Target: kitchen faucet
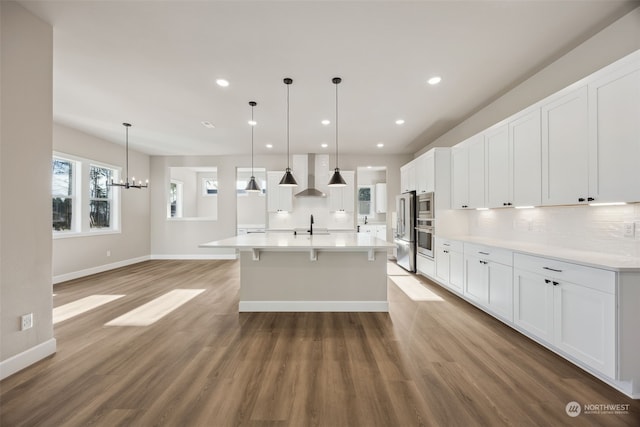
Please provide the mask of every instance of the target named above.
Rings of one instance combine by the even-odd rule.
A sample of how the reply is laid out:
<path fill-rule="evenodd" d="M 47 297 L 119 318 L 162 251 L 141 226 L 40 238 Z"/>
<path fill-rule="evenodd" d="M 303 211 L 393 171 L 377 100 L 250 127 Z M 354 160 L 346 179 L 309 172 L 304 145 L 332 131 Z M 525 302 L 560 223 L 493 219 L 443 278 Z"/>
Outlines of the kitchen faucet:
<path fill-rule="evenodd" d="M 312 213 L 310 216 L 310 229 L 308 230 L 311 236 L 312 234 L 313 236 L 313 229 L 314 219 Z"/>
<path fill-rule="evenodd" d="M 364 220 L 364 224 L 368 224 L 368 220 L 366 215 L 365 214 Z"/>

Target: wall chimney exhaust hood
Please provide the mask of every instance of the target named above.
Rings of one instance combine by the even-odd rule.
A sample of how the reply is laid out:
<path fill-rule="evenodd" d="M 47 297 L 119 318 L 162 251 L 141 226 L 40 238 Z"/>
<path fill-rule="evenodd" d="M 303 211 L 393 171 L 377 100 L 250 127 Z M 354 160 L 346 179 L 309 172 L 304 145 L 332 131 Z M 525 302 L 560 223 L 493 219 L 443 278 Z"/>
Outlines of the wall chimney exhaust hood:
<path fill-rule="evenodd" d="M 315 173 L 316 155 L 311 153 L 307 155 L 307 172 L 308 176 L 307 183 L 307 188 L 302 191 L 295 194 L 294 197 L 326 197 L 325 193 L 315 188 Z"/>

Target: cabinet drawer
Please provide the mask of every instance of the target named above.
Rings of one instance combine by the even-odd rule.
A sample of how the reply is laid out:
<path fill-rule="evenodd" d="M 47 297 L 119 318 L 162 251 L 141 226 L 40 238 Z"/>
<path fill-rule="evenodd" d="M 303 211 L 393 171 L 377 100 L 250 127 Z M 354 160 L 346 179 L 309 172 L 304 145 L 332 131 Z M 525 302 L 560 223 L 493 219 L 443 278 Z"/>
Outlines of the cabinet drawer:
<path fill-rule="evenodd" d="M 450 251 L 463 252 L 463 242 L 459 241 L 446 239 L 444 238 L 436 237 L 435 243 L 437 247 L 443 247 Z"/>
<path fill-rule="evenodd" d="M 465 256 L 468 255 L 509 266 L 513 265 L 513 253 L 509 250 L 464 242 L 464 250 Z"/>
<path fill-rule="evenodd" d="M 607 293 L 614 294 L 615 290 L 616 273 L 612 271 L 596 268 L 583 266 L 571 263 L 540 257 L 515 253 L 514 258 L 514 267 L 520 269 L 536 273 L 545 276 L 574 283 Z"/>

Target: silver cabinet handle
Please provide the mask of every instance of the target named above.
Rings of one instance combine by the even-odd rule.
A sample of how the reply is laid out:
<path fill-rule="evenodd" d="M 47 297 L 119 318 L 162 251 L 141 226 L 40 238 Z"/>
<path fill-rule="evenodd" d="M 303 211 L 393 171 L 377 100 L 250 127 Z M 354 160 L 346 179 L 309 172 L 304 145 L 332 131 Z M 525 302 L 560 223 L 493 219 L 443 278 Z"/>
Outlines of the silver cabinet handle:
<path fill-rule="evenodd" d="M 487 256 L 491 254 L 486 252 L 481 251 L 477 252 L 480 254 L 487 255 Z"/>
<path fill-rule="evenodd" d="M 564 270 L 555 269 L 548 267 L 544 266 L 543 269 L 555 272 L 561 272 Z"/>

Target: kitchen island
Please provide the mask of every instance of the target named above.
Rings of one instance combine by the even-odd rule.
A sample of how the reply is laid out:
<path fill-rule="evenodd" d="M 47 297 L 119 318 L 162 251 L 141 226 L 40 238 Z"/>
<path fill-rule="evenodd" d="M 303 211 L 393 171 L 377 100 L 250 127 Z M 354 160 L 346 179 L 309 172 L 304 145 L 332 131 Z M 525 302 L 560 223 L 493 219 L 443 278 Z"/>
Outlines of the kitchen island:
<path fill-rule="evenodd" d="M 340 311 L 363 312 L 388 312 L 386 263 L 388 250 L 395 245 L 363 233 L 333 233 L 322 235 L 299 235 L 280 233 L 248 234 L 202 244 L 203 248 L 234 248 L 239 252 L 241 278 L 239 312 L 293 311 L 301 312 L 310 311 L 336 312 Z"/>

